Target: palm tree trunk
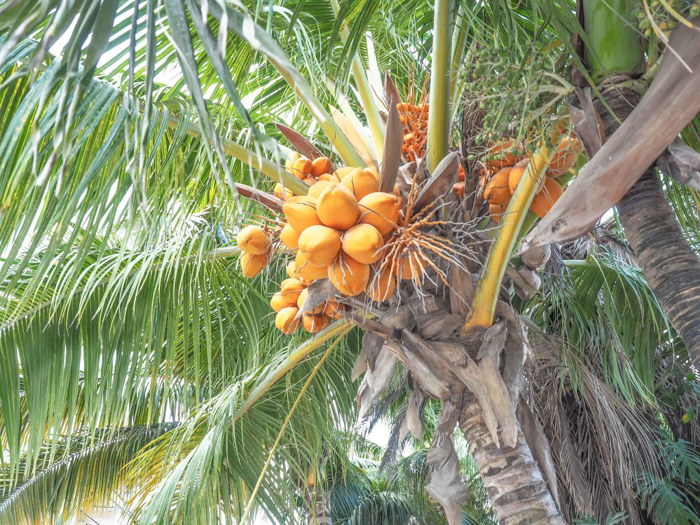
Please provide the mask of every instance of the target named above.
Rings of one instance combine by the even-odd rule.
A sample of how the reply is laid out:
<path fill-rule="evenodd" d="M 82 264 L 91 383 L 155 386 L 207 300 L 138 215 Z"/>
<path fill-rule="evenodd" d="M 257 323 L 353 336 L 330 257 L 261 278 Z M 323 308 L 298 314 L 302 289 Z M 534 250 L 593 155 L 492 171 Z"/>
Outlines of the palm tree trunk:
<path fill-rule="evenodd" d="M 307 492 L 306 496 L 309 513 L 307 525 L 332 525 L 331 511 L 330 492 L 316 487 Z"/>
<path fill-rule="evenodd" d="M 565 524 L 561 515 L 527 443 L 519 429 L 515 448 L 511 448 L 503 445 L 499 448 L 493 440 L 485 424 L 479 404 L 474 400 L 463 406 L 459 421 L 459 425 L 470 447 L 484 484 L 490 497 L 494 512 L 502 525 L 548 524 Z"/>
<path fill-rule="evenodd" d="M 616 206 L 624 231 L 649 284 L 671 324 L 678 331 L 695 365 L 700 364 L 700 260 L 685 238 L 673 211 L 667 200 L 653 166 L 640 179 Z M 603 91 L 602 96 L 621 122 L 630 114 L 639 99 L 639 95 L 632 90 L 613 86 Z M 597 109 L 600 114 L 608 137 L 618 129 L 620 124 L 601 103 L 596 103 Z"/>
<path fill-rule="evenodd" d="M 695 365 L 700 365 L 700 260 L 685 238 L 662 189 L 653 168 L 648 170 L 616 206 L 627 238 L 642 268 L 650 286 L 659 301 L 666 316 L 680 335 Z"/>

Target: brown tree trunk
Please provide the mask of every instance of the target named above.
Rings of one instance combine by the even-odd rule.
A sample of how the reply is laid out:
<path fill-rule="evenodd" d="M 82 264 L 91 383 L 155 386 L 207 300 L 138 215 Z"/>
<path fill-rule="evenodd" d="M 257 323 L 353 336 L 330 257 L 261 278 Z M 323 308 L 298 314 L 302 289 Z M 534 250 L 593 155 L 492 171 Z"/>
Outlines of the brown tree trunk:
<path fill-rule="evenodd" d="M 673 211 L 667 200 L 653 167 L 647 171 L 618 204 L 617 208 L 624 231 L 648 282 L 669 321 L 681 337 L 688 350 L 691 360 L 696 366 L 700 365 L 700 260 L 685 238 Z M 621 122 L 627 117 L 639 100 L 639 95 L 631 90 L 613 87 L 604 92 L 603 96 Z M 605 127 L 606 136 L 611 136 L 619 127 L 619 123 L 601 103 L 597 107 Z"/>
<path fill-rule="evenodd" d="M 330 498 L 330 492 L 326 490 L 322 490 L 318 488 L 312 488 L 308 491 L 306 496 L 309 513 L 307 525 L 332 525 Z"/>
<path fill-rule="evenodd" d="M 476 401 L 463 404 L 459 425 L 470 447 L 482 480 L 490 497 L 494 512 L 501 525 L 560 524 L 565 523 L 561 515 L 527 443 L 519 429 L 515 448 L 502 445 L 498 449 L 484 423 L 480 406 Z"/>

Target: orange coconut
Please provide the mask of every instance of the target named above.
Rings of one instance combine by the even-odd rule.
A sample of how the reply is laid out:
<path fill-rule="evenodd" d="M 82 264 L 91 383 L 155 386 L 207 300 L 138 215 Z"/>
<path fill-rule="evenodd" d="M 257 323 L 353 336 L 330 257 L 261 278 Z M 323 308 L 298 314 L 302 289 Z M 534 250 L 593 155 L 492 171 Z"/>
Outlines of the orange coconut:
<path fill-rule="evenodd" d="M 492 176 L 492 177 L 487 184 L 484 193 L 484 198 L 491 204 L 502 204 L 506 202 L 510 199 L 511 195 L 509 188 L 509 179 L 511 168 L 507 167 L 502 169 Z"/>
<path fill-rule="evenodd" d="M 281 241 L 286 247 L 290 249 L 294 249 L 298 248 L 299 233 L 296 232 L 289 224 L 285 224 L 280 233 L 279 237 Z"/>
<path fill-rule="evenodd" d="M 270 305 L 275 312 L 278 312 L 284 308 L 289 306 L 293 306 L 297 303 L 290 302 L 286 297 L 282 296 L 280 292 L 276 292 L 272 297 L 270 301 Z"/>
<path fill-rule="evenodd" d="M 240 258 L 241 271 L 244 276 L 251 279 L 259 275 L 266 266 L 268 262 L 269 257 L 267 253 L 256 255 L 244 252 Z"/>
<path fill-rule="evenodd" d="M 298 298 L 301 293 L 306 287 L 299 279 L 293 278 L 283 280 L 280 286 L 280 293 L 283 298 L 291 303 L 296 303 Z"/>
<path fill-rule="evenodd" d="M 284 308 L 277 313 L 275 321 L 276 327 L 286 335 L 290 335 L 298 329 L 300 325 L 300 320 L 295 318 L 299 310 L 296 307 L 290 306 L 285 308 Z"/>
<path fill-rule="evenodd" d="M 274 195 L 283 200 L 285 200 L 291 197 L 295 195 L 288 189 L 283 189 L 282 184 L 278 183 L 276 183 L 274 188 L 273 191 Z"/>
<path fill-rule="evenodd" d="M 517 154 L 522 151 L 522 145 L 517 145 L 513 139 L 508 139 L 491 145 L 488 151 L 488 155 L 492 158 L 487 162 L 492 168 L 499 169 L 512 166 L 518 162 L 521 157 Z"/>
<path fill-rule="evenodd" d="M 322 314 L 317 315 L 307 312 L 302 315 L 302 322 L 305 330 L 309 333 L 318 333 L 329 325 L 331 321 L 330 317 Z"/>
<path fill-rule="evenodd" d="M 516 163 L 511 169 L 509 176 L 509 189 L 511 194 L 514 194 L 521 179 L 523 175 L 526 171 L 529 163 L 529 159 L 524 159 Z M 540 179 L 540 184 L 537 191 L 540 191 L 544 185 L 544 178 Z"/>
<path fill-rule="evenodd" d="M 295 270 L 295 277 L 308 282 L 319 279 L 323 279 L 327 278 L 328 268 L 324 267 L 314 266 L 308 262 L 303 252 L 300 249 L 297 253 L 294 264 Z"/>
<path fill-rule="evenodd" d="M 379 183 L 380 181 L 380 174 L 377 168 L 373 166 L 369 166 L 369 167 L 363 169 L 372 173 L 372 174 Z"/>
<path fill-rule="evenodd" d="M 331 228 L 338 230 L 345 230 L 355 225 L 360 215 L 360 209 L 357 200 L 351 191 L 340 185 L 334 184 L 327 187 L 323 191 L 318 199 L 317 206 L 318 216 L 323 224 Z"/>
<path fill-rule="evenodd" d="M 384 245 L 382 235 L 379 230 L 370 224 L 358 224 L 345 232 L 342 242 L 342 247 L 344 252 L 357 261 L 364 264 L 371 264 L 379 260 L 382 255 L 381 249 Z"/>
<path fill-rule="evenodd" d="M 576 162 L 581 151 L 581 142 L 575 138 L 566 136 L 562 139 L 557 148 L 556 152 L 553 156 L 548 168 L 547 176 L 555 178 L 567 172 Z"/>
<path fill-rule="evenodd" d="M 315 178 L 310 176 L 308 176 L 301 181 L 308 187 L 310 187 L 316 184 L 316 182 L 317 182 Z"/>
<path fill-rule="evenodd" d="M 294 175 L 298 178 L 303 179 L 310 175 L 312 170 L 312 162 L 309 158 L 301 157 L 294 162 Z"/>
<path fill-rule="evenodd" d="M 310 197 L 316 198 L 318 199 L 325 188 L 332 184 L 331 182 L 322 180 L 318 180 L 309 190 L 307 195 Z"/>
<path fill-rule="evenodd" d="M 264 230 L 258 226 L 248 225 L 239 232 L 237 238 L 237 246 L 244 252 L 253 255 L 261 255 L 266 253 L 270 248 L 271 240 Z"/>
<path fill-rule="evenodd" d="M 369 265 L 360 263 L 351 257 L 346 255 L 342 255 L 328 268 L 328 276 L 335 288 L 345 295 L 352 296 L 358 295 L 364 291 L 369 281 L 370 275 L 370 269 Z"/>
<path fill-rule="evenodd" d="M 420 279 L 427 265 L 427 263 L 424 256 L 416 252 L 412 252 L 406 257 L 401 259 L 400 264 L 402 264 L 401 269 L 401 278 L 405 280 L 416 278 L 416 279 Z"/>
<path fill-rule="evenodd" d="M 303 305 L 307 298 L 308 294 L 308 288 L 303 290 L 297 300 L 296 305 L 299 309 L 302 309 Z M 321 302 L 315 307 L 309 311 L 315 314 L 323 314 L 325 307 L 325 302 Z"/>
<path fill-rule="evenodd" d="M 378 180 L 370 170 L 358 168 L 353 172 L 342 179 L 341 184 L 353 192 L 358 201 L 368 194 L 379 191 L 379 184 Z"/>
<path fill-rule="evenodd" d="M 318 177 L 323 174 L 328 172 L 331 168 L 331 164 L 330 160 L 326 157 L 318 157 L 312 161 L 311 176 Z"/>
<path fill-rule="evenodd" d="M 389 300 L 393 295 L 396 285 L 396 277 L 391 270 L 391 265 L 389 263 L 380 273 L 375 272 L 371 280 L 367 290 L 367 293 L 372 300 L 376 302 L 381 302 Z"/>
<path fill-rule="evenodd" d="M 286 272 L 289 278 L 296 278 L 296 274 L 295 261 L 289 261 L 286 266 Z"/>
<path fill-rule="evenodd" d="M 339 181 L 343 180 L 346 176 L 354 172 L 354 171 L 359 168 L 351 167 L 340 167 L 335 170 L 336 171 L 332 174 L 339 179 L 337 180 Z"/>
<path fill-rule="evenodd" d="M 563 192 L 563 190 L 556 180 L 549 178 L 545 182 L 544 187 L 533 199 L 530 209 L 541 218 L 543 218 L 561 196 Z"/>
<path fill-rule="evenodd" d="M 365 196 L 359 203 L 361 214 L 359 222 L 365 224 L 369 224 L 375 227 L 384 237 L 394 229 L 399 217 L 400 208 L 399 203 L 399 197 L 393 194 L 381 192 L 374 192 Z"/>
<path fill-rule="evenodd" d="M 335 229 L 319 225 L 315 225 L 306 229 L 299 237 L 299 249 L 304 255 L 308 263 L 320 267 L 327 267 L 335 260 L 341 248 L 341 240 L 340 233 Z"/>
<path fill-rule="evenodd" d="M 333 319 L 339 319 L 343 317 L 342 313 L 343 311 L 343 306 L 337 302 L 334 298 L 329 298 L 324 307 L 324 314 L 328 316 Z"/>
<path fill-rule="evenodd" d="M 317 180 L 320 181 L 332 181 L 332 175 L 328 173 L 324 173 L 317 177 Z"/>
<path fill-rule="evenodd" d="M 500 205 L 496 204 L 489 204 L 489 213 L 491 217 L 497 224 L 501 223 L 503 216 L 507 208 L 508 203 Z"/>
<path fill-rule="evenodd" d="M 287 199 L 283 207 L 283 212 L 289 223 L 294 230 L 300 234 L 308 227 L 313 225 L 322 224 L 317 214 L 316 207 L 316 198 L 305 196 L 298 196 Z"/>

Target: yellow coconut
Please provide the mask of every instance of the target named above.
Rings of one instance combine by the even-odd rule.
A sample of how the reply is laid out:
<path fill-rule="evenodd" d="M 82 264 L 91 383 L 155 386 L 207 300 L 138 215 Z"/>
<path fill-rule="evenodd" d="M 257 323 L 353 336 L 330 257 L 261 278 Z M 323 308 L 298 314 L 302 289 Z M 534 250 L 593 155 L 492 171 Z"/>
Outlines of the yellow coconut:
<path fill-rule="evenodd" d="M 296 307 L 290 306 L 285 308 L 284 308 L 277 313 L 275 321 L 276 327 L 286 335 L 290 335 L 298 329 L 300 325 L 300 320 L 295 318 L 299 310 Z"/>
<path fill-rule="evenodd" d="M 308 263 L 320 267 L 327 267 L 335 260 L 341 248 L 341 239 L 340 234 L 337 230 L 324 226 L 316 225 L 308 228 L 299 236 L 299 249 L 304 255 Z"/>
<path fill-rule="evenodd" d="M 298 248 L 299 233 L 296 232 L 289 224 L 285 224 L 280 233 L 279 237 L 281 241 L 286 247 L 290 249 L 294 249 Z"/>
<path fill-rule="evenodd" d="M 282 296 L 280 292 L 276 292 L 272 297 L 270 301 L 270 305 L 275 312 L 278 312 L 284 308 L 289 306 L 293 306 L 297 303 L 290 302 L 286 297 Z"/>
<path fill-rule="evenodd" d="M 338 181 L 340 181 L 346 176 L 354 172 L 354 171 L 359 168 L 351 167 L 340 167 L 336 169 L 336 171 L 332 174 L 338 178 Z"/>
<path fill-rule="evenodd" d="M 400 208 L 399 205 L 399 199 L 396 195 L 382 192 L 376 192 L 366 195 L 359 203 L 361 214 L 359 222 L 365 224 L 370 224 L 379 230 L 384 237 L 394 229 L 399 217 Z"/>
<path fill-rule="evenodd" d="M 358 262 L 365 264 L 371 264 L 379 260 L 383 253 L 381 249 L 384 245 L 382 234 L 375 227 L 370 224 L 359 224 L 346 231 L 343 237 L 342 244 L 343 251 Z"/>
<path fill-rule="evenodd" d="M 244 252 L 240 258 L 241 271 L 244 276 L 251 279 L 260 274 L 267 264 L 269 258 L 267 253 L 259 255 L 255 255 Z"/>
<path fill-rule="evenodd" d="M 379 182 L 372 172 L 366 169 L 362 169 L 358 168 L 357 170 L 343 178 L 340 184 L 352 191 L 358 201 L 367 195 L 371 193 L 379 191 Z"/>
<path fill-rule="evenodd" d="M 283 281 L 280 286 L 280 293 L 283 298 L 293 304 L 295 304 L 298 298 L 301 293 L 306 287 L 301 281 L 295 278 L 291 278 Z"/>
<path fill-rule="evenodd" d="M 330 160 L 326 157 L 318 157 L 312 161 L 312 165 L 311 176 L 318 177 L 323 174 L 329 172 L 331 165 Z"/>
<path fill-rule="evenodd" d="M 318 180 L 309 190 L 307 195 L 310 197 L 316 198 L 318 199 L 325 188 L 334 183 L 328 181 L 322 180 Z"/>
<path fill-rule="evenodd" d="M 521 179 L 524 174 L 526 173 L 529 162 L 529 159 L 524 159 L 516 163 L 511 169 L 509 176 L 509 189 L 511 194 L 514 194 Z M 540 191 L 544 185 L 544 178 L 540 179 L 540 184 L 537 191 Z"/>
<path fill-rule="evenodd" d="M 316 315 L 307 312 L 302 315 L 302 322 L 305 330 L 309 333 L 317 333 L 324 329 L 330 324 L 331 320 L 328 316 L 322 314 Z"/>
<path fill-rule="evenodd" d="M 369 265 L 360 263 L 349 256 L 343 254 L 342 256 L 337 258 L 335 262 L 328 268 L 328 276 L 335 288 L 345 295 L 350 296 L 355 296 L 360 294 L 366 289 L 370 276 L 370 269 Z"/>
<path fill-rule="evenodd" d="M 302 309 L 303 305 L 307 298 L 308 294 L 308 288 L 301 293 L 297 301 L 296 306 L 300 309 Z M 316 307 L 308 311 L 316 314 L 323 314 L 325 307 L 325 302 L 320 302 Z"/>
<path fill-rule="evenodd" d="M 248 225 L 239 232 L 237 238 L 237 245 L 242 251 L 252 255 L 261 255 L 266 253 L 270 248 L 271 240 L 264 230 L 258 226 Z"/>
<path fill-rule="evenodd" d="M 276 183 L 276 184 L 273 191 L 274 195 L 283 200 L 285 200 L 295 195 L 292 192 L 287 189 L 283 189 L 282 184 L 278 183 Z"/>
<path fill-rule="evenodd" d="M 549 178 L 545 182 L 544 187 L 533 199 L 530 209 L 541 218 L 545 216 L 556 202 L 561 196 L 563 192 L 561 187 L 556 180 Z"/>
<path fill-rule="evenodd" d="M 487 184 L 484 193 L 484 198 L 491 204 L 502 204 L 510 200 L 511 195 L 509 187 L 509 179 L 511 168 L 507 167 L 502 169 L 495 174 L 492 177 Z"/>
<path fill-rule="evenodd" d="M 303 179 L 310 175 L 312 168 L 312 162 L 309 158 L 301 157 L 294 162 L 294 175 L 298 178 Z"/>
<path fill-rule="evenodd" d="M 303 252 L 299 249 L 295 261 L 295 277 L 308 282 L 319 279 L 323 279 L 327 278 L 328 268 L 326 267 L 320 267 L 309 264 Z"/>
<path fill-rule="evenodd" d="M 372 300 L 376 302 L 381 302 L 389 300 L 393 296 L 396 285 L 396 278 L 391 269 L 391 265 L 389 264 L 380 272 L 375 272 L 371 280 L 367 290 L 367 293 Z"/>
<path fill-rule="evenodd" d="M 288 222 L 294 230 L 300 234 L 308 227 L 314 225 L 322 224 L 317 214 L 316 207 L 317 199 L 306 196 L 298 196 L 287 199 L 283 207 L 283 212 Z"/>
<path fill-rule="evenodd" d="M 317 201 L 317 205 L 318 217 L 323 224 L 331 228 L 338 230 L 345 230 L 355 225 L 360 215 L 360 209 L 357 200 L 350 190 L 340 185 L 330 185 L 324 189 Z"/>
<path fill-rule="evenodd" d="M 581 142 L 575 138 L 567 136 L 560 142 L 554 155 L 548 167 L 547 176 L 555 178 L 569 171 L 569 170 L 576 162 L 581 151 Z"/>

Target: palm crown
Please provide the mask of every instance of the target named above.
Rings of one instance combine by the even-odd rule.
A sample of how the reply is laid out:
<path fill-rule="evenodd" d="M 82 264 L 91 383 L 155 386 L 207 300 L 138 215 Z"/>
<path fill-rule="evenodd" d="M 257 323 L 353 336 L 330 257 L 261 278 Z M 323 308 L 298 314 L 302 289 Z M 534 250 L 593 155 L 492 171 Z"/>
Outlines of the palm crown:
<path fill-rule="evenodd" d="M 676 2 L 676 9 L 643 3 L 639 28 L 646 37 L 645 63 L 640 63 L 633 1 L 613 13 L 634 30 L 621 34 L 613 65 L 595 55 L 602 21 L 570 2 L 289 2 L 232 4 L 197 0 L 7 1 L 1 6 L 0 413 L 6 462 L 0 516 L 9 523 L 59 521 L 119 497 L 142 523 L 242 521 L 261 510 L 273 521 L 316 519 L 317 502 L 329 494 L 339 522 L 352 519 L 342 503 L 357 464 L 345 464 L 352 433 L 338 435 L 356 424 L 356 376 L 367 369 L 358 397 L 364 419 L 387 418 L 394 422 L 386 464 L 396 461 L 396 446 L 412 439 L 417 449 L 426 450 L 431 499 L 426 507 L 419 496 L 399 483 L 410 500 L 362 492 L 376 522 L 400 508 L 397 520 L 491 519 L 480 484 L 474 479 L 483 459 L 474 437 L 485 427 L 497 443 L 532 450 L 545 508 L 553 500 L 552 520 L 626 515 L 634 521 L 690 523 L 698 517 L 697 380 L 688 362 L 694 346 L 661 299 L 647 286 L 621 230 L 614 221 L 593 230 L 594 243 L 577 240 L 551 249 L 551 260 L 528 264 L 528 254 L 514 255 L 522 239 L 545 216 L 526 241 L 531 244 L 571 239 L 543 237 L 544 224 L 566 216 L 567 207 L 553 204 L 587 161 L 581 141 L 592 156 L 581 176 L 563 194 L 581 198 L 586 177 L 605 163 L 589 149 L 592 133 L 566 104 L 611 73 L 623 73 L 644 86 L 655 76 L 668 35 L 678 25 L 682 31 L 698 7 L 691 2 Z M 297 156 L 328 158 L 327 183 L 344 181 L 336 168 L 348 166 L 373 173 L 372 191 L 393 192 L 402 211 L 381 234 L 382 245 L 398 246 L 397 263 L 367 262 L 378 272 L 391 267 L 392 292 L 382 289 L 379 277 L 352 291 L 344 270 L 330 280 L 341 293 L 309 287 L 308 295 L 331 299 L 347 313 L 332 322 L 325 309 L 305 328 L 283 337 L 268 302 L 286 276 L 289 251 L 276 242 L 292 194 L 305 195 L 321 181 L 284 160 Z M 406 358 L 403 367 L 380 345 L 383 360 L 368 357 L 371 336 L 388 340 L 386 314 L 400 306 L 407 293 L 457 294 L 467 310 L 450 305 L 452 315 L 462 315 L 453 332 L 478 334 L 478 341 L 501 337 L 492 327 L 507 326 L 506 352 L 516 333 L 528 329 L 532 354 L 504 388 L 507 410 L 500 411 L 495 390 L 478 397 L 482 385 L 494 386 L 484 379 L 487 348 L 472 355 L 482 371 L 480 382 L 464 384 L 495 414 L 483 423 L 464 407 L 461 424 L 477 463 L 456 443 L 434 394 Z M 663 176 L 663 189 L 685 236 L 695 250 L 698 236 L 697 195 L 698 110 L 690 103 L 678 119 L 691 160 L 680 171 L 691 178 Z M 267 230 L 275 256 L 266 255 L 256 274 L 239 261 L 243 243 L 233 241 L 245 225 L 277 223 Z M 438 245 L 424 261 L 402 247 L 412 213 Z M 488 476 L 484 477 L 497 517 L 506 520 Z M 468 502 L 456 486 L 472 475 L 472 495 Z M 419 336 L 434 340 L 404 324 L 404 345 Z M 688 63 L 697 43 L 675 50 Z"/>

